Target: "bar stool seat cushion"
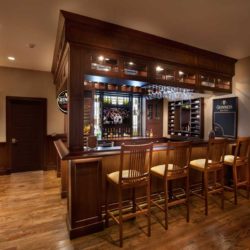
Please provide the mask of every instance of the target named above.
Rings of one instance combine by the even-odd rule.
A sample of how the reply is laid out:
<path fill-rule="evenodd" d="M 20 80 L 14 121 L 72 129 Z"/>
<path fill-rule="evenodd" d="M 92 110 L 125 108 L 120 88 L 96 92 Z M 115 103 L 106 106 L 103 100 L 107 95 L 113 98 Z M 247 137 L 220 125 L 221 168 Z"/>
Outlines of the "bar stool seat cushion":
<path fill-rule="evenodd" d="M 107 178 L 111 180 L 113 182 L 117 184 L 119 184 L 119 173 L 121 172 L 117 171 L 115 172 L 113 172 L 109 174 L 107 174 Z M 138 176 L 139 174 L 139 172 L 135 170 L 131 170 L 135 173 L 132 173 L 132 176 L 130 175 L 129 177 L 129 170 L 123 170 L 122 173 L 122 178 L 125 178 L 132 177 L 134 174 L 134 176 Z"/>
<path fill-rule="evenodd" d="M 232 155 L 225 155 L 224 159 L 224 163 L 227 164 L 233 164 L 234 160 L 234 157 L 236 156 Z M 237 159 L 239 158 L 238 156 Z"/>
<path fill-rule="evenodd" d="M 190 167 L 196 169 L 200 171 L 204 171 L 205 167 L 205 165 L 206 159 L 198 159 L 190 161 Z M 212 160 L 208 160 L 208 163 L 212 163 Z"/>
<path fill-rule="evenodd" d="M 151 168 L 151 172 L 155 173 L 159 175 L 164 176 L 165 172 L 165 166 L 167 165 L 163 164 L 162 165 L 158 165 Z M 168 164 L 168 170 L 174 170 L 173 164 Z"/>

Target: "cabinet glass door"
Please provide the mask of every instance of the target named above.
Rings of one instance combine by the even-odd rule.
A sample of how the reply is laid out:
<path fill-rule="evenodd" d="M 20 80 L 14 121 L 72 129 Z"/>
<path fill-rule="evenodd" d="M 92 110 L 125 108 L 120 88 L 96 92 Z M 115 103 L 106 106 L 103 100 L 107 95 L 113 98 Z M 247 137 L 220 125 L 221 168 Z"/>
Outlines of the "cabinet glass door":
<path fill-rule="evenodd" d="M 119 64 L 118 59 L 114 56 L 107 56 L 100 54 L 99 55 L 95 55 L 91 56 L 91 69 L 96 71 L 110 73 L 108 72 L 114 73 L 118 73 L 119 71 Z"/>
<path fill-rule="evenodd" d="M 134 59 L 124 59 L 124 70 L 123 68 L 124 75 L 131 76 L 147 77 L 147 64 Z"/>

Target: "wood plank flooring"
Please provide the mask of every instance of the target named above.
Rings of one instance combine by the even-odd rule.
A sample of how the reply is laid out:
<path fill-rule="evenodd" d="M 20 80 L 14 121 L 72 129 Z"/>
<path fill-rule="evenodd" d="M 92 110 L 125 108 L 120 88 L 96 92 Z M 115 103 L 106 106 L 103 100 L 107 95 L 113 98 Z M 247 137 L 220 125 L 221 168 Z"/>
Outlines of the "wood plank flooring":
<path fill-rule="evenodd" d="M 118 227 L 113 225 L 101 232 L 83 237 L 70 241 L 68 237 L 65 220 L 66 214 L 66 200 L 61 200 L 60 195 L 60 179 L 56 177 L 56 173 L 52 171 L 44 172 L 38 171 L 13 174 L 9 176 L 0 176 L 0 250 L 38 250 L 43 249 L 50 250 L 58 249 L 62 250 L 99 249 L 119 249 L 118 244 Z M 146 234 L 147 224 L 145 217 L 139 217 L 135 220 L 126 222 L 124 228 L 124 249 L 177 249 L 195 250 L 198 249 L 235 249 L 239 250 L 244 249 L 250 249 L 250 201 L 242 197 L 239 197 L 239 205 L 235 206 L 232 202 L 232 193 L 226 193 L 228 198 L 225 202 L 225 209 L 223 212 L 219 206 L 220 198 L 215 196 L 209 203 L 209 214 L 206 218 L 204 214 L 204 206 L 202 201 L 195 197 L 191 197 L 191 220 L 187 224 L 185 220 L 185 207 L 177 207 L 170 210 L 169 230 L 165 231 L 160 222 L 163 222 L 163 214 L 153 207 L 152 215 L 152 235 L 149 239 Z"/>

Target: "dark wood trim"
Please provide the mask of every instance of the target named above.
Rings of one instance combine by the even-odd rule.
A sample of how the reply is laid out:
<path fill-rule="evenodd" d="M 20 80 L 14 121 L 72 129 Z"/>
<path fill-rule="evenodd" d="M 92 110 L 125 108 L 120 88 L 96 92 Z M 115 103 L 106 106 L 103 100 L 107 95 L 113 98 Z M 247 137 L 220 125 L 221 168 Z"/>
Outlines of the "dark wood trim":
<path fill-rule="evenodd" d="M 0 169 L 0 175 L 6 175 L 11 174 L 11 169 L 7 168 L 9 169 Z"/>
<path fill-rule="evenodd" d="M 60 139 L 59 139 L 55 141 L 54 140 L 54 144 L 56 148 L 58 154 L 60 158 L 60 159 L 64 160 L 66 157 L 67 156 L 69 155 L 69 151 L 64 142 Z"/>
<path fill-rule="evenodd" d="M 44 124 L 43 129 L 43 145 L 41 154 L 42 156 L 42 162 L 43 170 L 46 170 L 46 156 L 45 154 L 46 150 L 45 146 L 46 146 L 47 124 L 47 99 L 45 98 L 22 97 L 11 96 L 6 96 L 6 139 L 8 147 L 8 151 L 9 167 L 11 170 L 12 171 L 11 167 L 12 165 L 11 160 L 11 156 L 10 133 L 10 120 L 9 122 L 10 116 L 9 118 L 10 112 L 10 106 L 12 101 L 16 101 L 20 100 L 21 101 L 40 102 L 43 108 L 42 107 L 43 113 L 43 120 Z"/>

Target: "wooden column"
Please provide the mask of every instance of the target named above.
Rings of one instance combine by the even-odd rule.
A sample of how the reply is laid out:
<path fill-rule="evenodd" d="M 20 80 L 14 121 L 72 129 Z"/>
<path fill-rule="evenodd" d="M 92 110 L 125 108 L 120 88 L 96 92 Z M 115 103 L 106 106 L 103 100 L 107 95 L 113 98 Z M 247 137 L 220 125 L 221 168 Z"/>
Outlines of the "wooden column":
<path fill-rule="evenodd" d="M 68 112 L 67 119 L 68 117 L 67 123 L 68 129 L 67 133 L 68 141 L 68 147 L 71 151 L 75 151 L 82 150 L 83 144 L 83 111 L 84 107 L 83 92 L 83 87 L 84 75 L 83 73 L 84 69 L 82 63 L 82 55 L 80 46 L 70 44 L 70 52 L 69 69 L 70 67 L 69 74 L 69 79 L 67 83 L 68 97 Z"/>

